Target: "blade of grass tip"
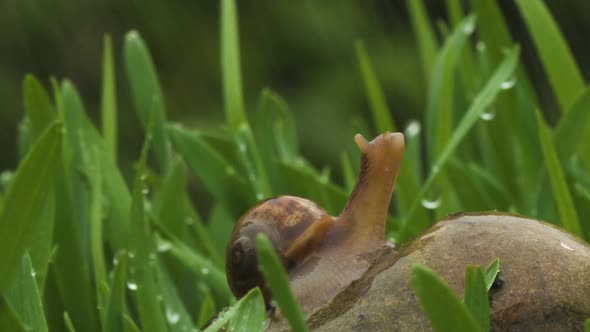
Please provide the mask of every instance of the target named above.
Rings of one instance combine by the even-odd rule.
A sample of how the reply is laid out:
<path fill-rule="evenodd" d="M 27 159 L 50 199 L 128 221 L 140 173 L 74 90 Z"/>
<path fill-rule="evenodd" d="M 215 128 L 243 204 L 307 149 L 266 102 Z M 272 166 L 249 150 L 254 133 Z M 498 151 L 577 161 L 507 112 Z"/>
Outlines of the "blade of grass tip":
<path fill-rule="evenodd" d="M 128 332 L 140 332 L 140 330 L 136 324 L 131 317 L 127 314 L 123 314 L 123 327 L 124 327 L 123 331 Z"/>
<path fill-rule="evenodd" d="M 228 332 L 238 332 L 261 331 L 264 329 L 265 313 L 265 302 L 259 289 L 255 288 L 254 290 L 247 294 L 244 301 L 239 305 L 235 315 L 230 322 Z"/>
<path fill-rule="evenodd" d="M 427 130 L 427 141 L 429 149 L 429 155 L 431 162 L 439 155 L 449 141 L 452 131 L 454 112 L 453 98 L 454 94 L 455 68 L 458 62 L 462 50 L 468 38 L 474 31 L 476 22 L 475 17 L 472 15 L 465 18 L 446 41 L 441 51 L 437 56 L 429 84 L 425 123 Z"/>
<path fill-rule="evenodd" d="M 38 332 L 48 331 L 47 323 L 45 317 L 43 306 L 35 278 L 35 273 L 28 252 L 22 256 L 20 267 L 17 276 L 9 289 L 4 294 L 6 300 L 26 325 L 33 331 L 40 331 Z"/>
<path fill-rule="evenodd" d="M 137 31 L 130 31 L 125 38 L 124 52 L 125 66 L 135 106 L 136 111 L 145 131 L 150 130 L 150 122 L 154 121 L 151 129 L 153 132 L 153 148 L 160 167 L 162 171 L 168 170 L 170 159 L 170 149 L 167 134 L 164 126 L 166 121 L 164 101 L 157 73 L 150 54 L 143 40 Z"/>
<path fill-rule="evenodd" d="M 464 300 L 465 307 L 467 308 L 478 324 L 481 331 L 489 331 L 490 327 L 490 311 L 488 295 L 484 278 L 484 274 L 480 266 L 472 266 L 468 265 L 466 271 L 465 277 Z"/>
<path fill-rule="evenodd" d="M 56 115 L 49 97 L 46 91 L 38 80 L 32 74 L 26 74 L 23 84 L 24 106 L 25 112 L 29 122 L 31 140 L 33 143 L 55 119 Z"/>
<path fill-rule="evenodd" d="M 445 148 L 441 153 L 432 167 L 432 170 L 421 190 L 410 207 L 408 213 L 402 221 L 401 227 L 407 227 L 409 220 L 413 220 L 414 213 L 420 203 L 433 184 L 441 169 L 446 164 L 453 153 L 472 127 L 477 123 L 481 115 L 491 104 L 495 99 L 498 93 L 502 90 L 501 83 L 507 80 L 512 74 L 516 67 L 519 54 L 519 49 L 516 47 L 510 51 L 483 88 L 474 99 L 468 110 L 458 124 Z M 412 237 L 415 234 L 405 234 L 402 232 L 401 234 L 405 240 Z"/>
<path fill-rule="evenodd" d="M 547 8 L 541 0 L 517 0 L 516 3 L 522 15 L 534 42 L 551 85 L 559 103 L 561 111 L 565 113 L 578 95 L 585 86 L 583 78 L 571 52 L 556 23 Z"/>
<path fill-rule="evenodd" d="M 567 231 L 578 236 L 582 236 L 581 228 L 579 220 L 563 170 L 552 142 L 549 130 L 546 126 L 542 116 L 539 111 L 536 111 L 537 116 L 538 134 L 546 165 L 554 197 L 561 223 Z"/>
<path fill-rule="evenodd" d="M 116 88 L 116 83 L 112 47 L 112 43 L 110 35 L 104 35 L 103 67 L 102 86 L 101 103 L 102 131 L 106 145 L 107 150 L 113 161 L 117 161 L 117 121 Z"/>
<path fill-rule="evenodd" d="M 146 163 L 151 141 L 150 131 L 148 130 L 138 163 L 133 187 L 130 217 L 130 242 L 129 247 L 130 267 L 130 275 L 131 279 L 128 283 L 128 288 L 132 291 L 135 298 L 140 320 L 144 331 L 167 331 L 168 329 L 165 318 L 160 306 L 160 302 L 156 299 L 156 294 L 160 294 L 160 290 L 157 285 L 153 268 L 155 263 L 155 250 L 152 241 L 152 235 L 147 221 L 145 192 L 146 188 L 145 180 L 146 176 Z"/>
<path fill-rule="evenodd" d="M 17 148 L 19 161 L 23 159 L 26 154 L 29 150 L 32 143 L 29 122 L 26 117 L 18 124 L 17 143 Z"/>
<path fill-rule="evenodd" d="M 5 301 L 4 297 L 0 296 L 0 331 L 11 331 L 20 332 L 29 331 L 25 327 L 24 323 L 20 319 L 12 307 Z"/>
<path fill-rule="evenodd" d="M 424 266 L 419 264 L 415 264 L 412 269 L 411 284 L 420 302 L 423 309 L 431 323 L 434 331 L 453 331 L 457 332 L 462 331 L 478 331 L 479 327 L 474 318 L 444 281 L 431 270 Z"/>
<path fill-rule="evenodd" d="M 64 321 L 66 328 L 68 332 L 76 332 L 76 330 L 69 314 L 67 311 L 64 311 L 63 316 Z"/>
<path fill-rule="evenodd" d="M 497 276 L 500 271 L 500 262 L 499 258 L 497 258 L 486 268 L 485 275 L 485 279 L 486 289 L 488 292 L 491 288 Z"/>
<path fill-rule="evenodd" d="M 240 62 L 240 56 L 238 28 L 236 4 L 234 0 L 221 0 L 221 64 L 223 85 L 224 97 L 224 107 L 226 114 L 226 118 L 231 128 L 236 129 L 241 125 L 247 122 L 244 106 L 242 91 L 242 86 Z"/>
<path fill-rule="evenodd" d="M 396 127 L 385 99 L 383 91 L 377 79 L 374 71 L 363 43 L 362 41 L 357 41 L 355 45 L 361 73 L 364 83 L 366 96 L 368 100 L 372 116 L 375 129 L 380 133 L 391 132 L 396 131 Z"/>
<path fill-rule="evenodd" d="M 216 306 L 212 297 L 210 294 L 207 294 L 201 304 L 197 318 L 196 324 L 199 329 L 202 329 L 208 321 L 209 322 L 213 318 L 216 313 Z"/>
<path fill-rule="evenodd" d="M 290 287 L 287 275 L 275 252 L 270 242 L 263 233 L 256 236 L 256 251 L 261 270 L 265 279 L 269 286 L 274 299 L 292 328 L 294 332 L 308 331 L 303 315 L 299 306 Z"/>
<path fill-rule="evenodd" d="M 241 307 L 247 305 L 249 306 L 256 305 L 254 302 L 262 298 L 259 290 L 260 289 L 256 288 L 251 290 L 241 299 L 228 308 L 219 313 L 215 320 L 203 331 L 206 332 L 214 332 L 222 330 L 230 321 L 236 317 Z M 261 324 L 251 331 L 256 331 L 261 330 L 262 324 Z M 237 320 L 242 319 L 238 317 Z"/>
<path fill-rule="evenodd" d="M 408 6 L 412 27 L 418 41 L 419 50 L 425 81 L 429 81 L 434 65 L 438 48 L 438 46 L 433 28 L 422 0 L 408 0 Z"/>
<path fill-rule="evenodd" d="M 126 251 L 121 251 L 116 254 L 114 261 L 113 277 L 110 286 L 110 292 L 104 312 L 104 318 L 102 324 L 102 330 L 105 332 L 118 332 L 124 330 L 122 313 L 125 313 L 125 294 L 127 282 L 127 263 L 128 255 Z"/>
<path fill-rule="evenodd" d="M 40 218 L 43 214 L 45 202 L 52 196 L 53 188 L 54 174 L 60 151 L 61 125 L 54 125 L 48 128 L 45 132 L 33 146 L 18 168 L 3 199 L 3 204 L 0 216 L 0 293 L 6 288 L 17 269 L 18 265 L 29 239 L 30 235 L 35 227 L 43 227 L 43 222 Z"/>

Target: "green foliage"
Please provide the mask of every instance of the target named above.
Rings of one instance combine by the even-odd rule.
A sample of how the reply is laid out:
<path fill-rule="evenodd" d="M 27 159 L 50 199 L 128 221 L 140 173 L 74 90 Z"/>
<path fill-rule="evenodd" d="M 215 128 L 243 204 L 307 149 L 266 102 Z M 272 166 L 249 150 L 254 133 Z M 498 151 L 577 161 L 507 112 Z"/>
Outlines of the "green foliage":
<path fill-rule="evenodd" d="M 343 208 L 356 177 L 358 155 L 343 144 L 340 163 L 345 177 L 341 184 L 328 168 L 318 169 L 302 156 L 294 118 L 286 100 L 268 88 L 262 89 L 256 109 L 247 110 L 243 92 L 236 1 L 221 1 L 221 71 L 225 120 L 215 131 L 189 128 L 167 120 L 160 81 L 151 54 L 138 32 L 128 32 L 123 45 L 124 70 L 117 69 L 110 38 L 105 37 L 102 82 L 102 131 L 98 131 L 87 115 L 81 98 L 71 82 L 52 80 L 52 93 L 48 93 L 34 76 L 26 75 L 23 85 L 25 119 L 19 130 L 20 166 L 13 172 L 2 173 L 0 198 L 0 330 L 141 331 L 180 331 L 196 329 L 261 330 L 265 307 L 260 290 L 254 290 L 236 303 L 227 285 L 223 261 L 225 246 L 234 223 L 247 208 L 270 196 L 286 194 L 310 198 L 336 216 Z M 590 225 L 585 217 L 590 213 L 590 133 L 590 92 L 554 20 L 541 1 L 517 1 L 561 110 L 555 125 L 545 121 L 535 89 L 519 60 L 519 47 L 514 45 L 499 7 L 492 1 L 472 0 L 473 14 L 464 13 L 460 0 L 447 1 L 450 21 L 444 28 L 444 37 L 437 36 L 421 0 L 408 0 L 408 7 L 418 44 L 427 87 L 425 112 L 412 115 L 406 130 L 406 152 L 396 187 L 387 237 L 399 243 L 410 241 L 443 214 L 471 210 L 506 210 L 544 219 L 590 241 Z M 411 282 L 436 330 L 487 330 L 490 325 L 487 295 L 499 271 L 498 259 L 486 269 L 468 266 L 463 303 L 434 273 L 421 265 L 414 268 Z M 115 73 L 125 72 L 138 119 L 146 134 L 131 186 L 126 183 L 117 161 L 119 108 Z M 403 125 L 390 111 L 382 72 L 373 61 L 372 49 L 359 41 L 355 46 L 360 70 L 348 68 L 365 90 L 371 115 L 371 126 L 350 123 L 350 128 L 372 127 L 371 136 Z M 265 238 L 257 240 L 262 270 L 282 312 L 297 332 L 305 330 L 305 322 L 289 289 L 285 274 Z M 205 189 L 195 197 L 188 186 L 193 179 Z"/>

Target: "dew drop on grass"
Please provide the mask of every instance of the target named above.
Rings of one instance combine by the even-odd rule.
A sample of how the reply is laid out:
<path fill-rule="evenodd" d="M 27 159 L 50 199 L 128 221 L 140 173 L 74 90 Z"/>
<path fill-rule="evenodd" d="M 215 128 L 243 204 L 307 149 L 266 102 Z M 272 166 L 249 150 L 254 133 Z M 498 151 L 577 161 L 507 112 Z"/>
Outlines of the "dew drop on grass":
<path fill-rule="evenodd" d="M 485 121 L 490 121 L 494 119 L 496 115 L 496 111 L 492 109 L 493 110 L 486 111 L 482 113 L 481 112 L 480 118 Z"/>
<path fill-rule="evenodd" d="M 175 312 L 172 310 L 168 308 L 166 310 L 166 317 L 169 323 L 173 325 L 179 322 L 180 318 L 180 317 L 179 313 Z"/>
<path fill-rule="evenodd" d="M 238 143 L 238 148 L 241 153 L 245 153 L 247 150 L 247 148 L 245 144 L 241 142 Z"/>
<path fill-rule="evenodd" d="M 260 192 L 256 194 L 256 196 L 257 200 L 261 200 L 264 199 L 264 194 Z"/>
<path fill-rule="evenodd" d="M 440 197 L 432 200 L 424 198 L 421 201 L 422 206 L 427 209 L 433 210 L 439 207 L 441 203 L 441 199 Z"/>
<path fill-rule="evenodd" d="M 35 270 L 33 269 L 32 268 L 30 274 L 32 275 L 30 276 L 34 278 L 36 275 L 37 274 Z"/>
<path fill-rule="evenodd" d="M 415 120 L 411 120 L 413 121 L 410 121 L 406 128 L 405 132 L 408 137 L 414 137 L 419 135 L 421 131 L 421 123 Z"/>
<path fill-rule="evenodd" d="M 136 283 L 132 281 L 128 281 L 127 284 L 127 288 L 132 291 L 138 290 L 137 289 L 138 287 Z"/>
<path fill-rule="evenodd" d="M 133 252 L 129 251 L 128 254 L 129 259 L 133 259 L 135 258 L 135 254 Z"/>
<path fill-rule="evenodd" d="M 165 241 L 160 241 L 162 242 L 158 243 L 157 250 L 159 252 L 166 252 L 171 249 L 171 244 L 169 242 Z"/>
<path fill-rule="evenodd" d="M 207 267 L 203 267 L 201 268 L 201 272 L 204 276 L 205 275 L 209 274 L 209 269 Z"/>
<path fill-rule="evenodd" d="M 500 84 L 500 88 L 504 90 L 507 90 L 512 88 L 515 86 L 517 79 L 516 81 L 516 77 L 512 77 L 505 81 Z"/>
<path fill-rule="evenodd" d="M 485 52 L 486 50 L 486 46 L 485 42 L 481 41 L 478 41 L 476 44 L 476 50 L 481 53 Z"/>
<path fill-rule="evenodd" d="M 463 27 L 463 33 L 467 35 L 470 35 L 475 29 L 475 24 L 473 20 L 471 21 Z"/>

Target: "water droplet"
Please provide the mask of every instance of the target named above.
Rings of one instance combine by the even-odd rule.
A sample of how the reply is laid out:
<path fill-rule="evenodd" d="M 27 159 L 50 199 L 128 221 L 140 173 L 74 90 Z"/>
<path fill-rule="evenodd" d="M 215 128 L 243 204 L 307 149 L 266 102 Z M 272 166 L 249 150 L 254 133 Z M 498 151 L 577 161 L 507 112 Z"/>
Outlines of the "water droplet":
<path fill-rule="evenodd" d="M 405 132 L 408 137 L 413 137 L 418 136 L 421 130 L 421 125 L 419 121 L 413 120 L 414 121 L 410 121 L 406 128 Z"/>
<path fill-rule="evenodd" d="M 209 274 L 209 269 L 207 267 L 203 267 L 201 268 L 201 272 L 204 276 L 205 275 Z"/>
<path fill-rule="evenodd" d="M 113 265 L 116 266 L 117 266 L 119 262 L 117 256 L 114 256 L 113 259 Z"/>
<path fill-rule="evenodd" d="M 142 189 L 142 194 L 147 195 L 149 194 L 149 189 L 147 186 Z"/>
<path fill-rule="evenodd" d="M 486 121 L 490 121 L 494 119 L 496 115 L 496 114 L 495 110 L 489 110 L 491 111 L 486 111 L 481 114 L 480 117 L 482 120 Z"/>
<path fill-rule="evenodd" d="M 436 165 L 432 167 L 431 172 L 433 174 L 437 174 L 441 171 L 440 170 L 439 166 Z"/>
<path fill-rule="evenodd" d="M 513 77 L 501 83 L 500 87 L 502 88 L 500 89 L 507 90 L 513 88 L 515 85 L 517 80 L 516 77 Z"/>
<path fill-rule="evenodd" d="M 136 283 L 132 281 L 128 281 L 127 284 L 127 288 L 132 291 L 138 290 L 137 289 L 138 287 Z"/>
<path fill-rule="evenodd" d="M 560 245 L 564 248 L 571 251 L 575 251 L 574 249 L 564 243 L 565 242 L 560 241 Z"/>
<path fill-rule="evenodd" d="M 486 44 L 482 41 L 478 41 L 476 44 L 476 49 L 478 52 L 482 52 L 486 51 Z"/>
<path fill-rule="evenodd" d="M 128 251 L 128 255 L 129 259 L 133 259 L 135 258 L 135 254 L 134 253 L 130 251 L 129 253 Z"/>
<path fill-rule="evenodd" d="M 256 199 L 259 200 L 263 200 L 264 198 L 264 194 L 260 192 L 256 194 Z"/>
<path fill-rule="evenodd" d="M 238 145 L 238 150 L 243 153 L 246 152 L 247 148 L 245 144 L 241 142 L 239 142 Z"/>
<path fill-rule="evenodd" d="M 168 308 L 166 310 L 166 317 L 169 323 L 173 325 L 177 323 L 180 319 L 180 317 L 179 313 L 177 313 Z"/>
<path fill-rule="evenodd" d="M 162 241 L 158 243 L 157 250 L 159 252 L 165 252 L 171 249 L 171 247 L 172 247 L 170 243 L 166 241 Z"/>
<path fill-rule="evenodd" d="M 35 277 L 37 273 L 36 272 L 34 269 L 31 269 L 31 273 L 30 271 L 31 277 Z"/>
<path fill-rule="evenodd" d="M 142 174 L 140 177 L 140 179 L 142 182 L 147 180 L 147 176 L 146 174 Z"/>
<path fill-rule="evenodd" d="M 468 23 L 463 26 L 463 33 L 467 35 L 470 35 L 475 29 L 475 24 L 473 20 L 472 20 L 468 22 Z"/>
<path fill-rule="evenodd" d="M 421 202 L 422 206 L 427 209 L 433 210 L 439 207 L 441 203 L 441 199 L 440 197 L 432 200 L 424 198 Z"/>

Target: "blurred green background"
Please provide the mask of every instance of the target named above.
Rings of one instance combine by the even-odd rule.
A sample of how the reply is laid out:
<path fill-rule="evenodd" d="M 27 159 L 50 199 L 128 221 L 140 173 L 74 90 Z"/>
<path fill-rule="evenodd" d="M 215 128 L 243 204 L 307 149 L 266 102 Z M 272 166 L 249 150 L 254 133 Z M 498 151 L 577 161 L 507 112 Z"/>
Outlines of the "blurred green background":
<path fill-rule="evenodd" d="M 162 82 L 168 118 L 191 127 L 215 129 L 223 120 L 219 52 L 219 1 L 75 1 L 5 0 L 0 4 L 0 169 L 13 169 L 17 162 L 17 127 L 22 117 L 22 79 L 26 73 L 33 73 L 48 86 L 49 77 L 70 78 L 79 89 L 91 117 L 98 123 L 100 102 L 101 66 L 103 35 L 109 33 L 114 39 L 118 91 L 120 143 L 119 157 L 125 169 L 137 158 L 143 135 L 131 105 L 128 87 L 121 65 L 121 46 L 124 33 L 136 28 L 146 41 L 155 61 Z M 258 1 L 238 1 L 243 82 L 247 111 L 253 114 L 261 88 L 269 87 L 285 98 L 295 116 L 303 153 L 315 166 L 336 165 L 342 148 L 352 148 L 352 133 L 363 130 L 369 113 L 354 46 L 356 40 L 363 40 L 397 123 L 404 127 L 410 117 L 421 114 L 426 100 L 425 85 L 416 44 L 404 1 L 305 1 L 296 2 Z M 585 17 L 590 11 L 590 1 L 552 1 L 546 3 L 560 26 L 585 76 L 590 72 L 590 49 L 586 40 L 590 33 L 590 22 Z M 543 92 L 548 84 L 517 10 L 512 1 L 499 1 L 516 40 L 523 46 L 523 58 L 547 113 L 556 107 L 553 95 Z M 444 30 L 445 2 L 426 1 L 430 16 L 439 20 L 439 32 Z"/>

